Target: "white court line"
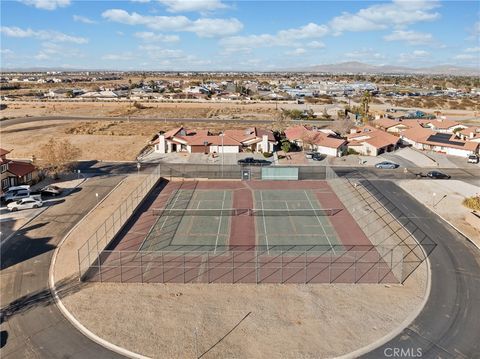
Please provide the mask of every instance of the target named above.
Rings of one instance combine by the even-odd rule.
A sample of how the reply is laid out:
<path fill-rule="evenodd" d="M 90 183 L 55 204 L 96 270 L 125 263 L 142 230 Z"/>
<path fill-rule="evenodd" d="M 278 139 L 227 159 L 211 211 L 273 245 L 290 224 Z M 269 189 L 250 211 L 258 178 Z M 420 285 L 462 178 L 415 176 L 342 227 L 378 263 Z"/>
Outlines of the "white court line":
<path fill-rule="evenodd" d="M 218 245 L 218 241 L 220 233 L 222 221 L 223 216 L 221 215 L 220 214 L 219 221 L 215 245 L 214 254 L 216 253 L 217 245 Z M 223 194 L 222 206 L 221 208 L 223 212 L 226 196 L 226 191 L 223 191 Z"/>
<path fill-rule="evenodd" d="M 334 255 L 336 254 L 333 246 L 328 238 L 327 234 L 323 225 L 318 215 L 316 215 L 317 220 L 319 223 L 322 229 L 329 244 L 332 250 Z M 312 209 L 315 210 L 315 209 L 305 189 L 304 192 Z"/>
<path fill-rule="evenodd" d="M 267 248 L 267 252 L 269 255 L 269 250 L 268 237 L 266 223 L 265 217 L 266 217 L 264 213 L 263 214 L 263 222 L 264 226 L 265 238 Z M 261 191 L 260 189 L 261 203 L 262 212 L 264 212 L 263 195 L 262 189 Z"/>

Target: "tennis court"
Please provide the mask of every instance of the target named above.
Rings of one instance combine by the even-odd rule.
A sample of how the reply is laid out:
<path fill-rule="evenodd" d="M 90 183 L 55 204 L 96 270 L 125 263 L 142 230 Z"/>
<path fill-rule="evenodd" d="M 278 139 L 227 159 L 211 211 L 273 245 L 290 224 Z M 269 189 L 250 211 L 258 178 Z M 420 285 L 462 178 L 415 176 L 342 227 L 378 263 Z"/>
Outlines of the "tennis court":
<path fill-rule="evenodd" d="M 297 250 L 315 250 L 317 246 L 324 250 L 330 246 L 333 250 L 341 244 L 335 230 L 330 222 L 329 217 L 338 213 L 341 209 L 329 208 L 322 208 L 313 190 L 288 190 L 254 190 L 255 206 L 266 214 L 256 219 L 256 228 L 258 244 L 268 247 L 295 245 Z M 279 214 L 275 215 L 276 210 Z"/>
<path fill-rule="evenodd" d="M 154 208 L 150 210 L 151 215 L 156 217 L 155 222 L 140 248 L 141 251 L 172 251 L 184 248 L 186 246 L 201 246 L 206 250 L 214 250 L 218 246 L 227 246 L 230 233 L 230 216 L 221 215 L 223 208 L 232 208 L 232 192 L 228 190 L 215 191 L 205 190 L 184 190 L 180 189 L 172 193 L 165 208 Z M 220 211 L 213 215 L 208 212 L 212 209 L 217 209 Z"/>

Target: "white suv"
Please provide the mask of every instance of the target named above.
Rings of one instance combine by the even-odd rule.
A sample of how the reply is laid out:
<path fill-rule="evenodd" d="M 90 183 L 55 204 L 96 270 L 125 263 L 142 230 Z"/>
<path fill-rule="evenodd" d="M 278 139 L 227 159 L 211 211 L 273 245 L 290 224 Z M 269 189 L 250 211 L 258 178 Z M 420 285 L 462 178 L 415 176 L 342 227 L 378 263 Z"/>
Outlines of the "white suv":
<path fill-rule="evenodd" d="M 10 211 L 16 211 L 26 209 L 38 208 L 42 206 L 43 202 L 39 199 L 31 197 L 27 197 L 19 200 L 15 202 L 9 203 L 6 208 Z"/>

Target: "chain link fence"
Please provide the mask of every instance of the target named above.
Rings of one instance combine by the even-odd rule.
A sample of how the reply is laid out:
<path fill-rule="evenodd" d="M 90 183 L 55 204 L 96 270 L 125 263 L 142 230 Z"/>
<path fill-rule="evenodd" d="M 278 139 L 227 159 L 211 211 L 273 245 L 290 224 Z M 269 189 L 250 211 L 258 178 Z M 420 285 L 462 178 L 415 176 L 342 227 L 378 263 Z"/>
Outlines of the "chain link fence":
<path fill-rule="evenodd" d="M 339 245 L 331 247 L 324 251 L 300 250 L 293 246 L 286 250 L 268 250 L 257 247 L 251 250 L 201 251 L 103 251 L 83 275 L 82 280 L 101 282 L 179 283 L 254 283 L 258 284 L 271 283 L 295 283 L 299 284 L 328 283 L 403 283 L 402 273 L 403 261 L 402 251 L 399 247 L 383 248 L 376 246 L 354 246 L 347 248 Z"/>

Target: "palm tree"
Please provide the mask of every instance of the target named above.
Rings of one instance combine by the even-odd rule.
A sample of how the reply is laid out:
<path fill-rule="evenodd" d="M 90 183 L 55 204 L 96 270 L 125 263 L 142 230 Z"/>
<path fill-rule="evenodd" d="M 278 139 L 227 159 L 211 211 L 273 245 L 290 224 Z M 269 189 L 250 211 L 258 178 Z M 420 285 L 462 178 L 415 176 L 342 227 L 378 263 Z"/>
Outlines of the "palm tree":
<path fill-rule="evenodd" d="M 371 95 L 369 91 L 365 91 L 362 98 L 361 102 L 363 107 L 363 111 L 365 116 L 368 116 L 369 110 L 369 104 L 371 100 Z"/>

